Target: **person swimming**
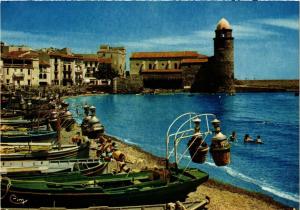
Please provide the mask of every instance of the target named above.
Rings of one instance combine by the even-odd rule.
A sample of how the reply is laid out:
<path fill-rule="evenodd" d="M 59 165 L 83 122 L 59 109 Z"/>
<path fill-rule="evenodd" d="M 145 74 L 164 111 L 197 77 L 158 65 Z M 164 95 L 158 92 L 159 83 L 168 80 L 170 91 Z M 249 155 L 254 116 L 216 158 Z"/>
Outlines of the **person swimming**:
<path fill-rule="evenodd" d="M 250 136 L 249 134 L 246 134 L 244 138 L 244 143 L 251 142 L 253 142 L 253 140 Z"/>
<path fill-rule="evenodd" d="M 235 131 L 233 131 L 229 138 L 229 141 L 233 142 L 237 141 L 237 136 Z"/>
<path fill-rule="evenodd" d="M 259 144 L 263 144 L 263 143 L 259 134 L 256 139 L 255 143 Z"/>

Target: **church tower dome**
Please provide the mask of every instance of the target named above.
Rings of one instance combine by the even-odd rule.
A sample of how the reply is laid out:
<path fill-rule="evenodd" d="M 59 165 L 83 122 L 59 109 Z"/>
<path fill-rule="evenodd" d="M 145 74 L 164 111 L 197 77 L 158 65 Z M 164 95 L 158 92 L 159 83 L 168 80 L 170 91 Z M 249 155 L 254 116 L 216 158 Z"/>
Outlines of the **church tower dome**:
<path fill-rule="evenodd" d="M 218 23 L 216 29 L 217 30 L 228 29 L 232 29 L 228 21 L 224 18 L 222 18 Z"/>

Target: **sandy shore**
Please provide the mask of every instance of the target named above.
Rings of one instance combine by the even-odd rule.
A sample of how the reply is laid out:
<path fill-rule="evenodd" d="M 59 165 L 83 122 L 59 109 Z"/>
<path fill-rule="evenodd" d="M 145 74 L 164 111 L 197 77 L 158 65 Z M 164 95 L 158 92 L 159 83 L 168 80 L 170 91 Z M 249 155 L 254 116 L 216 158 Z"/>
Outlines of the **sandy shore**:
<path fill-rule="evenodd" d="M 199 186 L 195 192 L 191 192 L 186 199 L 186 201 L 193 201 L 198 200 L 207 196 L 210 198 L 210 203 L 206 206 L 211 210 L 252 210 L 256 209 L 263 210 L 294 209 L 283 205 L 275 201 L 271 198 L 267 196 L 253 192 L 245 190 L 226 184 L 221 183 L 215 180 L 210 179 L 209 181 Z M 116 142 L 119 149 L 121 151 L 126 155 L 126 161 L 128 162 L 128 166 L 133 170 L 138 170 L 145 167 L 151 168 L 156 167 L 163 167 L 165 163 L 162 158 L 157 157 L 149 153 L 134 145 L 129 145 L 118 139 L 114 137 L 105 135 L 107 136 L 104 137 L 112 139 L 115 143 Z M 62 143 L 70 143 L 70 139 L 80 128 L 76 126 L 74 130 L 70 132 L 62 132 Z M 95 151 L 92 151 L 90 156 L 95 157 Z"/>

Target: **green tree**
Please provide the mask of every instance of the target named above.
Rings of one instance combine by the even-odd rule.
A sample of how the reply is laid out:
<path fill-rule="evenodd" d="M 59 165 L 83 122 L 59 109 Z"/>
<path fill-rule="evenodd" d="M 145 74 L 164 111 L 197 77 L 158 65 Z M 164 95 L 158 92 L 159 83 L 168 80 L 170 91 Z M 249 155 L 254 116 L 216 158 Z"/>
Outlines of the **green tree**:
<path fill-rule="evenodd" d="M 94 77 L 96 77 L 98 79 L 108 79 L 112 80 L 114 78 L 119 76 L 117 70 L 116 72 L 113 68 L 112 70 L 111 64 L 101 63 L 98 67 L 96 72 L 94 73 Z"/>

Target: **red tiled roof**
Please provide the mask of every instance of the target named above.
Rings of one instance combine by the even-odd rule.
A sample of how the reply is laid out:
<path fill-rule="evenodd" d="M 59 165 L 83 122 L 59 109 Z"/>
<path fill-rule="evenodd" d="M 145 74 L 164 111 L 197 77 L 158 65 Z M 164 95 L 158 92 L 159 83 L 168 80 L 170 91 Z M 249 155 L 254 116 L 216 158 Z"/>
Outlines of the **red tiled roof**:
<path fill-rule="evenodd" d="M 110 58 L 102 58 L 100 57 L 96 54 L 75 54 L 75 57 L 84 61 L 98 62 L 103 63 L 112 63 L 112 59 Z"/>
<path fill-rule="evenodd" d="M 68 58 L 75 58 L 75 56 L 73 55 L 69 55 L 57 52 L 51 52 L 50 51 L 49 56 L 57 57 Z"/>
<path fill-rule="evenodd" d="M 183 63 L 199 63 L 208 62 L 208 57 L 204 58 L 200 58 L 192 59 L 184 59 L 180 62 Z"/>
<path fill-rule="evenodd" d="M 180 51 L 178 52 L 136 52 L 131 55 L 130 59 L 134 59 L 149 58 L 186 58 L 184 57 L 189 58 L 194 57 L 196 58 L 200 55 L 195 51 Z"/>
<path fill-rule="evenodd" d="M 39 65 L 47 67 L 50 67 L 50 64 L 48 62 L 41 60 L 39 61 Z"/>
<path fill-rule="evenodd" d="M 4 53 L 0 56 L 3 58 L 14 59 L 29 59 L 38 58 L 39 56 L 40 55 L 36 52 L 32 51 L 10 51 L 12 52 Z"/>

